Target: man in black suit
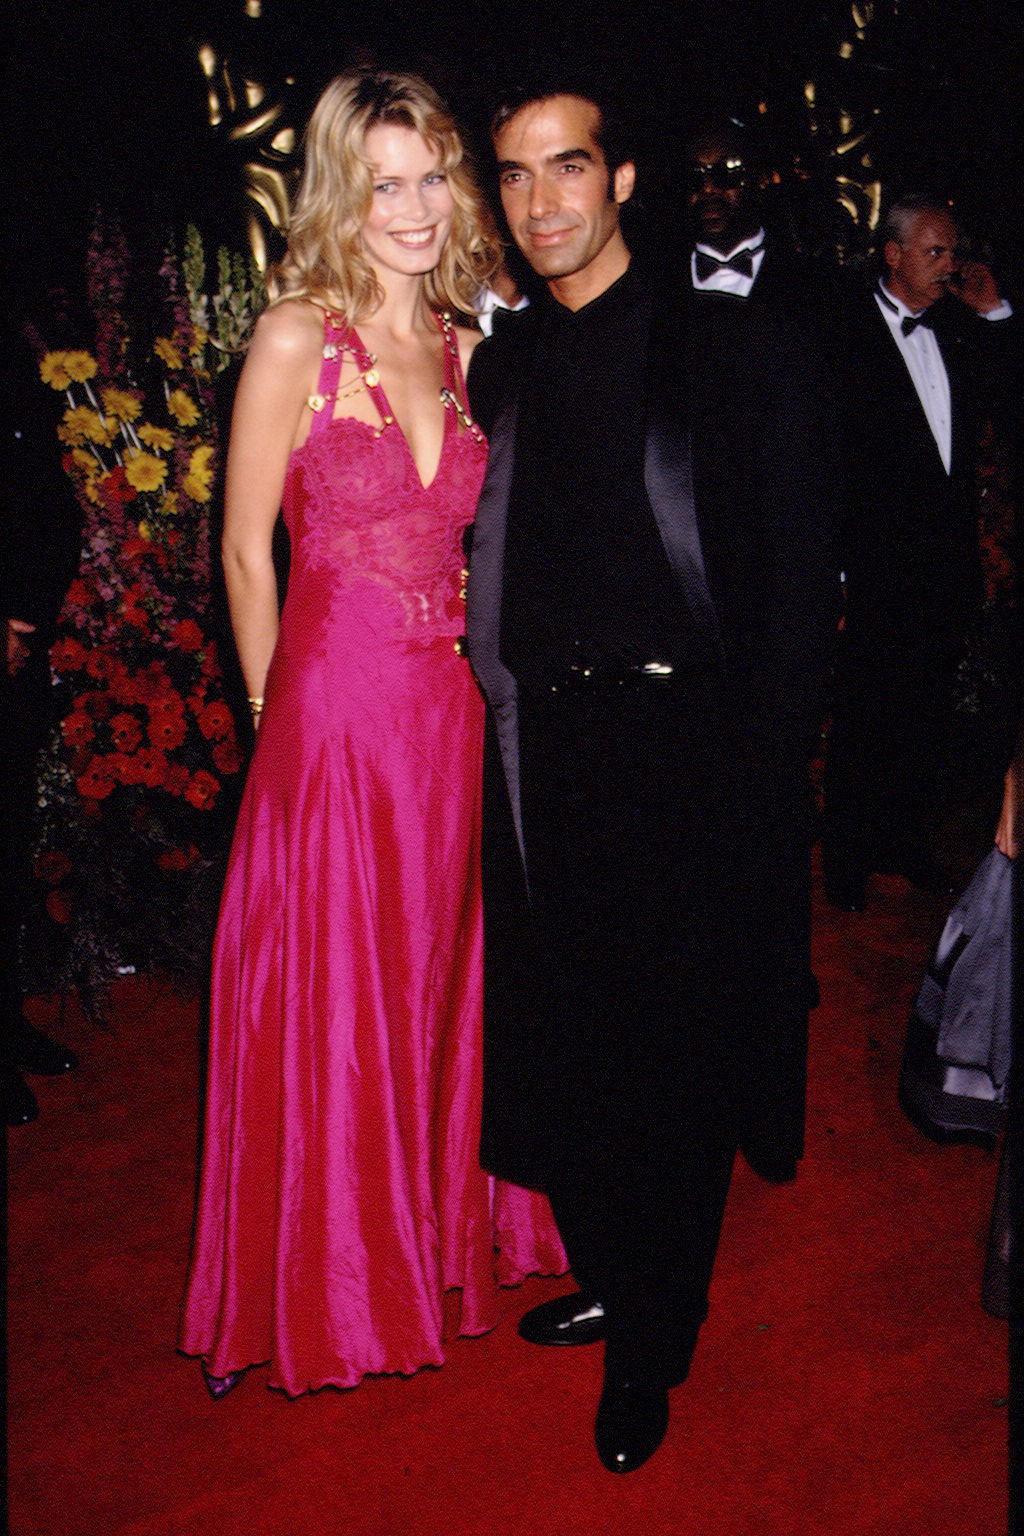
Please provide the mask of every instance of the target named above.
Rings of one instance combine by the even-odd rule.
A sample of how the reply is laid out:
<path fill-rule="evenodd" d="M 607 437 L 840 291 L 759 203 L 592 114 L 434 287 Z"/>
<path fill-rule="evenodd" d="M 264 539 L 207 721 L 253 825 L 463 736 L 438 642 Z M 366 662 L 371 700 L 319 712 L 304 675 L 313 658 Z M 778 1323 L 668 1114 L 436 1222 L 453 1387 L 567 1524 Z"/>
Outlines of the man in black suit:
<path fill-rule="evenodd" d="M 854 304 L 836 350 L 846 494 L 843 560 L 846 582 L 846 612 L 835 686 L 832 728 L 826 762 L 824 850 L 826 893 L 833 906 L 863 910 L 866 876 L 881 867 L 920 881 L 930 878 L 930 834 L 937 803 L 954 673 L 980 592 L 981 576 L 974 482 L 983 418 L 1006 375 L 1012 327 L 990 270 L 979 262 L 957 262 L 958 231 L 950 209 L 932 197 L 906 197 L 892 208 L 880 232 L 885 272 L 873 291 Z"/>
<path fill-rule="evenodd" d="M 810 263 L 774 232 L 768 234 L 761 211 L 765 174 L 754 136 L 735 116 L 706 117 L 687 139 L 686 215 L 693 241 L 682 286 L 688 301 L 688 336 L 694 386 L 691 402 L 699 509 L 704 530 L 714 521 L 721 571 L 712 576 L 719 606 L 734 597 L 737 609 L 729 625 L 734 636 L 734 667 L 746 681 L 756 676 L 759 655 L 758 570 L 763 551 L 751 534 L 763 520 L 761 480 L 750 456 L 764 450 L 751 433 L 750 383 L 771 371 L 773 359 L 787 354 L 791 329 L 801 328 L 808 351 L 820 344 L 828 311 Z M 807 773 L 794 771 L 784 781 L 793 798 L 782 804 L 777 783 L 767 812 L 772 854 L 766 865 L 772 916 L 772 972 L 767 981 L 768 1013 L 782 1037 L 803 1038 L 809 1005 L 817 1005 L 819 993 L 810 962 L 812 805 Z M 756 713 L 756 701 L 748 696 L 742 705 L 747 716 Z M 737 643 L 751 654 L 739 659 Z"/>
<path fill-rule="evenodd" d="M 688 137 L 689 163 L 685 173 L 686 213 L 693 245 L 689 254 L 686 284 L 694 297 L 696 312 L 714 316 L 760 305 L 783 306 L 805 324 L 819 324 L 824 308 L 810 264 L 775 234 L 767 232 L 762 212 L 763 172 L 757 163 L 752 136 L 736 119 L 724 116 L 696 127 Z"/>
<path fill-rule="evenodd" d="M 651 276 L 632 258 L 619 222 L 637 175 L 621 119 L 594 88 L 555 80 L 508 97 L 493 121 L 502 203 L 513 238 L 547 289 L 474 353 L 469 400 L 490 441 L 489 467 L 474 526 L 466 618 L 470 658 L 491 707 L 485 779 L 485 1069 L 482 1162 L 499 1175 L 547 1191 L 581 1292 L 526 1315 L 520 1330 L 536 1343 L 605 1338 L 605 1378 L 594 1431 L 600 1459 L 610 1471 L 632 1471 L 660 1445 L 668 1423 L 668 1389 L 685 1379 L 701 1325 L 736 1146 L 773 1171 L 791 1175 L 802 1150 L 806 1028 L 766 1015 L 765 976 L 774 932 L 770 874 L 776 802 L 792 803 L 789 777 L 805 773 L 835 626 L 827 487 L 833 482 L 827 397 L 802 336 L 777 325 L 775 355 L 753 360 L 741 458 L 755 479 L 747 537 L 757 554 L 734 565 L 719 503 L 704 522 L 700 487 L 712 478 L 711 447 L 690 440 L 684 306 L 657 300 Z"/>

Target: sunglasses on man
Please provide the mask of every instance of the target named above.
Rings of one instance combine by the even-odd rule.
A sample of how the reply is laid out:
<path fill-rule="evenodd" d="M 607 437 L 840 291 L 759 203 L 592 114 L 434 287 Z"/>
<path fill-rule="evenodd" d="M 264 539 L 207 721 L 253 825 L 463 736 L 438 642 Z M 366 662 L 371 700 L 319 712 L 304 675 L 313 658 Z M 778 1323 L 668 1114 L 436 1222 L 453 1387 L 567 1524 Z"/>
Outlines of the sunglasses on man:
<path fill-rule="evenodd" d="M 695 162 L 689 168 L 687 177 L 688 191 L 693 195 L 700 193 L 706 184 L 721 192 L 737 190 L 743 186 L 746 180 L 747 172 L 744 162 L 736 156 L 709 163 Z"/>

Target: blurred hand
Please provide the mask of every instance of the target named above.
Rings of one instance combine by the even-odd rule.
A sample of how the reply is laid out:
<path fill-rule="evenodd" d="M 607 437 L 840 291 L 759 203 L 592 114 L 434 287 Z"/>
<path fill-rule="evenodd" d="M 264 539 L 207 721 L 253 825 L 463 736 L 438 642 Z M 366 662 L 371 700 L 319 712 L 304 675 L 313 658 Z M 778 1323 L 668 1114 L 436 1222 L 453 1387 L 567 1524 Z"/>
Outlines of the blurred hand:
<path fill-rule="evenodd" d="M 995 834 L 995 846 L 1008 858 L 1015 858 L 1019 850 L 1019 813 L 1024 777 L 1024 762 L 1019 755 L 1005 776 L 1002 808 Z"/>
<path fill-rule="evenodd" d="M 36 626 L 25 621 L 11 618 L 7 620 L 6 655 L 7 675 L 14 677 L 29 659 L 30 649 L 26 638 L 35 632 Z"/>
<path fill-rule="evenodd" d="M 961 263 L 957 271 L 952 275 L 949 285 L 951 291 L 966 304 L 981 315 L 998 307 L 1001 302 L 1001 297 L 995 280 L 989 268 L 980 261 L 968 260 Z"/>

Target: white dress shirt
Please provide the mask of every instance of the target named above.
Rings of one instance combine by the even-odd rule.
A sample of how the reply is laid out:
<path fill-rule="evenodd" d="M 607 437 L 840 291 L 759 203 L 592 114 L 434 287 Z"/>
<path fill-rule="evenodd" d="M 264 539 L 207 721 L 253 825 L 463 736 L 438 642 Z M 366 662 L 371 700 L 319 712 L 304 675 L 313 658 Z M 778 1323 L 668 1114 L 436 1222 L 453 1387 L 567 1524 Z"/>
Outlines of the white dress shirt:
<path fill-rule="evenodd" d="M 516 305 L 508 305 L 490 286 L 485 286 L 478 294 L 476 300 L 476 317 L 481 330 L 486 338 L 492 334 L 494 310 L 499 309 L 518 311 L 528 307 L 529 302 L 527 296 L 521 296 Z"/>
<path fill-rule="evenodd" d="M 750 277 L 724 266 L 704 279 L 698 279 L 696 268 L 695 252 L 691 254 L 691 278 L 695 289 L 699 291 L 726 293 L 743 299 L 749 296 L 764 259 L 765 230 L 761 227 L 756 233 L 746 238 L 727 253 L 722 253 L 701 242 L 696 243 L 695 251 L 700 251 L 718 261 L 728 261 L 743 251 L 753 252 L 753 269 Z"/>
<path fill-rule="evenodd" d="M 951 466 L 951 409 L 949 380 L 934 331 L 925 324 L 918 325 L 909 334 L 903 335 L 902 322 L 905 317 L 918 318 L 881 282 L 881 292 L 875 295 L 878 307 L 890 330 L 904 360 L 937 445 L 947 475 Z M 1013 312 L 1005 301 L 982 317 L 994 321 L 1006 318 Z"/>

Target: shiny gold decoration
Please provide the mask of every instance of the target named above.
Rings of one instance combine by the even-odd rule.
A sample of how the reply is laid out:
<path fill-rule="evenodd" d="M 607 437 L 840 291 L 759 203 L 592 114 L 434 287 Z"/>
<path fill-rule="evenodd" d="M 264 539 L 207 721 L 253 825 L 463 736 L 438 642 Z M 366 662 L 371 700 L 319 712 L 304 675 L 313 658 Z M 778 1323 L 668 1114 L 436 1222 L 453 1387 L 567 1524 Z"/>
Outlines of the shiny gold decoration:
<path fill-rule="evenodd" d="M 198 60 L 207 84 L 207 107 L 210 126 L 221 139 L 230 159 L 237 161 L 245 205 L 244 223 L 250 248 L 260 270 L 265 272 L 270 256 L 268 245 L 272 236 L 287 233 L 291 197 L 299 172 L 299 134 L 291 112 L 294 81 L 289 75 L 277 86 L 249 76 L 254 72 L 247 57 L 246 72 L 230 55 L 230 45 L 224 50 L 207 38 L 198 49 Z M 262 19 L 261 0 L 247 0 L 244 10 L 247 27 Z"/>
<path fill-rule="evenodd" d="M 882 184 L 875 172 L 872 149 L 879 111 L 866 97 L 863 81 L 856 68 L 871 45 L 869 36 L 876 20 L 873 0 L 850 0 L 848 35 L 836 46 L 835 65 L 819 80 L 809 79 L 804 85 L 807 124 L 819 172 L 828 169 L 834 190 L 834 253 L 842 260 L 865 256 L 879 222 L 883 191 Z"/>

